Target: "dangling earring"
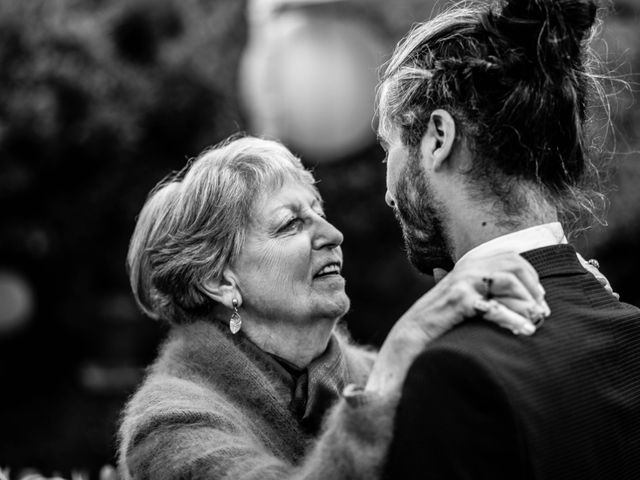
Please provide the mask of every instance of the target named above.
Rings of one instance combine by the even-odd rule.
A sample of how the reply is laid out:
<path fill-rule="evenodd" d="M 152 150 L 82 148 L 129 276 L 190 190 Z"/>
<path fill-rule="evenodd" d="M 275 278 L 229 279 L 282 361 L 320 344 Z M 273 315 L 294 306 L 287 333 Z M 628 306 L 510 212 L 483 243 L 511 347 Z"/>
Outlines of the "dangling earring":
<path fill-rule="evenodd" d="M 238 300 L 234 297 L 232 301 L 234 311 L 231 316 L 229 326 L 231 333 L 235 334 L 241 329 L 242 323 L 241 317 L 238 311 Z"/>

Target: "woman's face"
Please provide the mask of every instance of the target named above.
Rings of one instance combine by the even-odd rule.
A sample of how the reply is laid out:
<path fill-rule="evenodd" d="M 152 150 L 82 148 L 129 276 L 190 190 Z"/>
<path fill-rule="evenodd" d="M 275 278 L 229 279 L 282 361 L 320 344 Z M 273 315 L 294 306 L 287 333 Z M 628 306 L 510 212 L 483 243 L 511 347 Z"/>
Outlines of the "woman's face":
<path fill-rule="evenodd" d="M 242 311 L 259 321 L 283 321 L 301 323 L 324 319 L 334 320 L 345 314 L 349 307 L 349 300 L 345 292 L 345 280 L 340 274 L 342 266 L 342 252 L 340 246 L 343 240 L 343 234 L 325 219 L 320 200 L 309 186 L 289 180 L 281 189 L 261 196 L 254 207 L 252 224 L 247 231 L 244 247 L 232 267 L 236 275 L 239 290 L 242 297 Z"/>

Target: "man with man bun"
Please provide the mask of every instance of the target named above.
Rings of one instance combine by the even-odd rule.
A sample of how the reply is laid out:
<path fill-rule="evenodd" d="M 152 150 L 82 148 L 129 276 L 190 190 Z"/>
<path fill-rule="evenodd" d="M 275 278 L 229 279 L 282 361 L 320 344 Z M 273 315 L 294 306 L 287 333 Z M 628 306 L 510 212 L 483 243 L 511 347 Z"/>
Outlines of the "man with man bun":
<path fill-rule="evenodd" d="M 599 196 L 591 181 L 596 175 L 587 128 L 588 102 L 594 89 L 589 43 L 599 8 L 593 0 L 510 0 L 498 4 L 456 7 L 415 28 L 397 48 L 384 73 L 379 93 L 379 135 L 387 151 L 387 200 L 401 223 L 410 261 L 424 273 L 439 272 L 475 256 L 510 251 L 525 257 L 533 266 L 542 282 L 551 314 L 533 337 L 509 336 L 481 319 L 485 311 L 478 307 L 478 320 L 467 322 L 430 344 L 414 363 L 407 376 L 395 420 L 394 438 L 388 457 L 386 477 L 396 479 L 532 479 L 628 480 L 640 478 L 640 309 L 621 302 L 585 271 L 566 237 L 574 220 L 595 214 Z M 483 272 L 486 298 L 500 297 L 505 278 L 490 271 Z"/>

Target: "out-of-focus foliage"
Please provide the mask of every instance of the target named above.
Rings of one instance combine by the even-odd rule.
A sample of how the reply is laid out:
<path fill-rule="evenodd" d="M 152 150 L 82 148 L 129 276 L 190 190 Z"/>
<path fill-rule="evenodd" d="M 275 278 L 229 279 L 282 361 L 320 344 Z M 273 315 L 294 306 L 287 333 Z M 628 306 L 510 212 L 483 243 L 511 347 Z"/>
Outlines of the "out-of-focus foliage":
<path fill-rule="evenodd" d="M 0 9 L 0 200 L 3 204 L 1 244 L 4 255 L 26 257 L 38 262 L 56 262 L 56 279 L 47 279 L 48 288 L 73 290 L 64 322 L 85 321 L 86 315 L 95 313 L 95 304 L 81 313 L 78 299 L 95 292 L 122 288 L 122 249 L 144 196 L 159 177 L 184 164 L 185 157 L 197 154 L 202 148 L 221 139 L 241 125 L 234 92 L 236 65 L 245 32 L 241 2 L 161 1 L 86 2 L 34 0 L 19 2 L 4 0 Z M 79 267 L 101 273 L 79 281 L 73 277 Z"/>

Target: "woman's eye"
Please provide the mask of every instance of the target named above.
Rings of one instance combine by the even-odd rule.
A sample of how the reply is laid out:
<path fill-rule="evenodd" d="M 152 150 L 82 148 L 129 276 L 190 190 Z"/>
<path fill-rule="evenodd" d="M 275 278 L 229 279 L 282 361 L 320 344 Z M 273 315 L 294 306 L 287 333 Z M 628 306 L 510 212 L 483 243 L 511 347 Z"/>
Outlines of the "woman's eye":
<path fill-rule="evenodd" d="M 301 221 L 301 219 L 296 217 L 297 218 L 293 218 L 287 222 L 285 224 L 280 230 L 281 232 L 291 230 L 295 228 L 297 228 Z"/>

